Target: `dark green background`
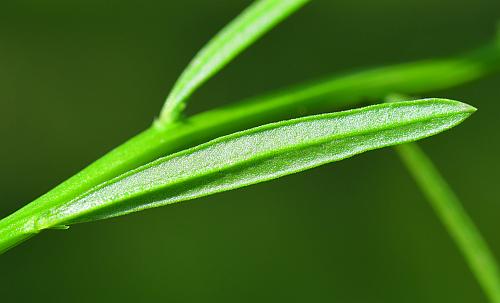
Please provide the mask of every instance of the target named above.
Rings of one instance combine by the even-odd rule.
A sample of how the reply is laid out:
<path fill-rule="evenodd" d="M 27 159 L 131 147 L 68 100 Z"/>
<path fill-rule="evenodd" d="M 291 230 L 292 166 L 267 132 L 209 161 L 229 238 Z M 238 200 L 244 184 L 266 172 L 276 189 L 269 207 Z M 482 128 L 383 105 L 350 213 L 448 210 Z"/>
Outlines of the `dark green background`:
<path fill-rule="evenodd" d="M 105 221 L 74 226 L 68 231 L 47 231 L 0 257 L 0 301 L 5 302 L 238 302 L 486 302 L 455 246 L 391 149 L 385 149 L 263 184 L 189 202 Z M 17 0 L 0 3 L 0 216 L 6 215 L 40 195 L 151 123 L 173 82 L 197 50 L 225 24 L 241 11 L 250 1 L 227 1 Z M 453 54 L 481 45 L 491 39 L 500 16 L 500 0 L 382 0 L 378 1 L 316 0 L 267 35 L 199 91 L 192 99 L 188 111 L 194 113 L 301 81 L 351 69 Z M 459 127 L 422 143 L 462 199 L 496 254 L 500 258 L 498 182 L 500 178 L 499 145 L 500 78 L 499 74 L 459 88 L 424 95 L 462 100 L 479 108 L 479 112 Z"/>

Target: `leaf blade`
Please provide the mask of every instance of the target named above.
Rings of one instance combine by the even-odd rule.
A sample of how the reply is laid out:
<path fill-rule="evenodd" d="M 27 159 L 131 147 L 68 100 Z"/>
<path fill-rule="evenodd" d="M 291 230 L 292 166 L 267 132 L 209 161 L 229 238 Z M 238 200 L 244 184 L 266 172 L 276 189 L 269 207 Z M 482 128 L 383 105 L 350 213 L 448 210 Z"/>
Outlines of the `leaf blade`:
<path fill-rule="evenodd" d="M 41 228 L 64 224 L 108 218 L 144 209 L 192 199 L 269 180 L 315 167 L 327 163 L 341 160 L 366 151 L 420 139 L 448 129 L 460 123 L 476 109 L 459 102 L 441 99 L 427 99 L 418 101 L 375 105 L 364 108 L 341 112 L 307 117 L 270 124 L 220 138 L 187 150 L 160 159 L 116 178 L 92 190 L 79 198 L 43 214 L 38 220 L 37 225 Z"/>
<path fill-rule="evenodd" d="M 200 50 L 191 61 L 178 79 L 167 98 L 158 120 L 161 124 L 165 124 L 176 119 L 184 107 L 184 101 L 201 85 L 221 69 L 235 57 L 276 25 L 308 2 L 310 0 L 261 0 L 255 2 L 245 10 L 225 27 Z"/>

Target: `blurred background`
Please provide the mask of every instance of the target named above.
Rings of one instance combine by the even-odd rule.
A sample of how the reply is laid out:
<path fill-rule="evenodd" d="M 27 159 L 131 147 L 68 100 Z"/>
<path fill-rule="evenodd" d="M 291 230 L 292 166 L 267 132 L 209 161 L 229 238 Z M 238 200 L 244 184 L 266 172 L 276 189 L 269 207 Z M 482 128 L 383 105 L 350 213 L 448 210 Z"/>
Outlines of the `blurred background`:
<path fill-rule="evenodd" d="M 267 183 L 188 202 L 100 222 L 72 226 L 68 231 L 46 231 L 0 257 L 0 293 L 4 302 L 152 302 L 159 300 L 178 302 L 487 302 L 464 260 L 393 151 L 384 149 Z M 50 189 L 114 147 L 150 125 L 157 114 L 170 87 L 193 55 L 207 40 L 251 2 L 231 0 L 208 1 L 56 0 L 15 0 L 0 3 L 0 167 L 0 214 L 2 218 Z M 500 0 L 381 0 L 377 1 L 315 0 L 263 38 L 194 95 L 188 108 L 191 114 L 299 82 L 353 69 L 456 54 L 491 41 L 500 15 Z M 452 186 L 500 259 L 498 182 L 500 178 L 499 144 L 500 75 L 495 75 L 451 90 L 428 93 L 427 97 L 445 97 L 466 101 L 480 110 L 462 125 L 449 132 L 421 142 Z"/>

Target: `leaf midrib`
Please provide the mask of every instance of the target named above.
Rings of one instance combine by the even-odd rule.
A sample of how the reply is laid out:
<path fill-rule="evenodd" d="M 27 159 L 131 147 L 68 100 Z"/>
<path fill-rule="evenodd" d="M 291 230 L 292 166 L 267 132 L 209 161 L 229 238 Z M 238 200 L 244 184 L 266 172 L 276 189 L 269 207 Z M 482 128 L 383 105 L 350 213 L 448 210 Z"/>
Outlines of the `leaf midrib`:
<path fill-rule="evenodd" d="M 328 142 L 341 139 L 345 139 L 374 133 L 384 130 L 388 131 L 407 126 L 416 124 L 420 124 L 434 120 L 438 120 L 455 115 L 467 115 L 467 112 L 454 112 L 448 113 L 435 114 L 431 117 L 422 117 L 414 120 L 395 123 L 392 123 L 388 126 L 382 126 L 340 134 L 336 134 L 329 136 L 308 141 L 270 151 L 265 151 L 253 157 L 227 165 L 222 168 L 216 168 L 203 171 L 197 174 L 182 178 L 179 178 L 172 182 L 143 190 L 121 198 L 111 200 L 100 204 L 98 208 L 90 209 L 74 216 L 69 216 L 65 218 L 70 221 L 82 215 L 88 214 L 96 210 L 101 210 L 123 202 L 129 200 L 156 193 L 163 190 L 180 185 L 188 181 L 195 181 L 211 175 L 235 168 L 239 166 L 247 166 L 252 163 L 262 161 L 269 158 L 277 154 L 283 154 L 294 150 L 308 148 L 313 148 Z M 54 208 L 63 210 L 89 194 L 107 186 L 118 182 L 136 173 L 143 171 L 174 158 L 192 152 L 194 148 L 197 151 L 227 139 L 228 135 L 211 141 L 193 148 L 162 158 L 144 166 L 128 172 L 122 175 L 108 181 L 92 189 L 69 202 Z M 54 214 L 49 209 L 47 213 L 51 213 L 51 217 L 56 217 L 56 225 L 61 224 L 68 221 L 57 219 L 58 211 Z M 255 128 L 257 129 L 272 128 L 272 124 Z M 319 162 L 309 168 L 314 168 L 323 164 L 323 162 Z M 245 186 L 256 184 L 264 181 L 251 182 Z M 237 133 L 228 136 L 235 137 L 237 137 Z M 273 179 L 281 177 L 278 173 Z M 45 217 L 46 212 L 39 217 Z M 356 109 L 345 113 L 359 110 Z"/>

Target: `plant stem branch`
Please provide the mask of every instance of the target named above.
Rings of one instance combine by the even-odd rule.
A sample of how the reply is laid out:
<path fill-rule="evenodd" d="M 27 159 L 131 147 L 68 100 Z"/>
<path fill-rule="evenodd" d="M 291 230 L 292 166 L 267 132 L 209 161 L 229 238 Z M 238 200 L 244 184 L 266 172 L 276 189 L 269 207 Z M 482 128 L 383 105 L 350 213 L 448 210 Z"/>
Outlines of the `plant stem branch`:
<path fill-rule="evenodd" d="M 164 106 L 160 113 L 158 121 L 164 124 L 177 120 L 185 106 L 186 101 L 195 90 L 221 69 L 245 49 L 251 45 L 259 38 L 308 2 L 310 0 L 259 0 L 254 2 L 237 17 L 227 25 L 204 46 L 191 61 L 178 79 L 167 98 Z"/>
<path fill-rule="evenodd" d="M 464 256 L 467 263 L 491 303 L 500 303 L 500 276 L 495 259 L 486 242 L 473 222 L 464 209 L 458 198 L 449 186 L 431 161 L 419 147 L 416 143 L 397 146 L 395 148 L 403 162 L 425 195 L 448 232 L 454 240 Z"/>

